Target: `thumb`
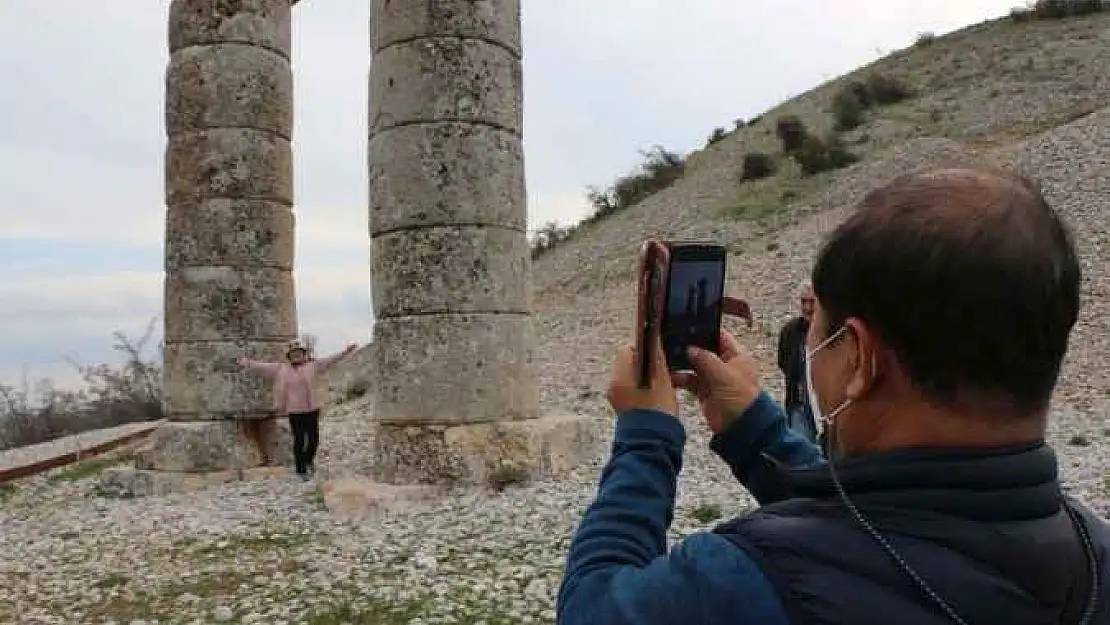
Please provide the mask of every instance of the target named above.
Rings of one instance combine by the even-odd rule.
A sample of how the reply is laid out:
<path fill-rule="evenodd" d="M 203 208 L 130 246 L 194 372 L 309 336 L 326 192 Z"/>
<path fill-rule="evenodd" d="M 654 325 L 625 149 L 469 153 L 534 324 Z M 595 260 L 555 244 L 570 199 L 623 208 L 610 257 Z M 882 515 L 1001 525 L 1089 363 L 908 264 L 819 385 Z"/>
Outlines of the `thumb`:
<path fill-rule="evenodd" d="M 689 349 L 689 357 L 698 375 L 711 383 L 722 380 L 726 375 L 727 366 L 717 355 L 710 351 L 697 347 L 691 346 Z"/>

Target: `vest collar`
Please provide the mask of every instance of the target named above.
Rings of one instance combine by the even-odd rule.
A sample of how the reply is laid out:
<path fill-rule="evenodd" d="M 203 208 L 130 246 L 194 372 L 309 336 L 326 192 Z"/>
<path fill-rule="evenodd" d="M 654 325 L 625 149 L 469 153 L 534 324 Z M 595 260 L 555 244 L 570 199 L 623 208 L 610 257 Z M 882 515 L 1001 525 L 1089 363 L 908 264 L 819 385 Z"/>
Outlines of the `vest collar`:
<path fill-rule="evenodd" d="M 868 500 L 875 505 L 892 506 L 904 509 L 921 509 L 977 521 L 1013 521 L 1043 518 L 1060 512 L 1062 499 L 1055 453 L 1043 440 L 1033 443 L 996 448 L 971 450 L 933 449 L 898 450 L 850 458 L 831 466 L 792 469 L 776 462 L 778 474 L 792 497 L 825 498 L 837 496 L 833 472 L 853 500 Z"/>

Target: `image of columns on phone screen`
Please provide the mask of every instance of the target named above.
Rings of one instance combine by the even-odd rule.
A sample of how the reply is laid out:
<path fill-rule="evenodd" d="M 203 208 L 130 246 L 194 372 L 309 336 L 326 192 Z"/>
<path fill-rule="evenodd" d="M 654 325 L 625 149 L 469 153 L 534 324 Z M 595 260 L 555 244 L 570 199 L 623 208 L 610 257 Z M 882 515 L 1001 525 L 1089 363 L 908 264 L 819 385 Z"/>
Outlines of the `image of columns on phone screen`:
<path fill-rule="evenodd" d="M 687 370 L 692 368 L 686 353 L 687 346 L 693 345 L 707 349 L 716 349 L 721 315 L 724 263 L 716 260 L 676 260 L 671 263 L 667 295 L 667 308 L 662 330 L 664 347 L 670 368 L 674 370 Z"/>

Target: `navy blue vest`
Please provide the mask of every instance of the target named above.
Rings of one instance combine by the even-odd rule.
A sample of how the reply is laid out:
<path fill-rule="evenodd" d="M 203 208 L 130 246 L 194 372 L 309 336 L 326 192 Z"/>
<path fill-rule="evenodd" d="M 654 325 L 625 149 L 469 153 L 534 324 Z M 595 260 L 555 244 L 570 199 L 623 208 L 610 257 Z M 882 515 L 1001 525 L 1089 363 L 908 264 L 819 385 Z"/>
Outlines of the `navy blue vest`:
<path fill-rule="evenodd" d="M 1107 565 L 1110 561 L 1110 535 L 1105 521 L 1059 493 L 1055 457 L 1048 445 L 1040 444 L 991 453 L 899 452 L 838 465 L 838 477 L 866 525 L 843 502 L 828 469 L 792 471 L 782 476 L 794 497 L 764 506 L 752 514 L 725 524 L 715 530 L 754 558 L 778 592 L 792 625 L 949 625 L 958 622 L 940 605 L 943 601 L 967 625 L 1078 625 L 1087 609 L 1095 611 L 1089 625 L 1110 625 Z M 936 596 L 909 574 L 869 531 L 869 524 Z M 1086 539 L 1096 555 L 1097 583 L 1093 585 Z"/>

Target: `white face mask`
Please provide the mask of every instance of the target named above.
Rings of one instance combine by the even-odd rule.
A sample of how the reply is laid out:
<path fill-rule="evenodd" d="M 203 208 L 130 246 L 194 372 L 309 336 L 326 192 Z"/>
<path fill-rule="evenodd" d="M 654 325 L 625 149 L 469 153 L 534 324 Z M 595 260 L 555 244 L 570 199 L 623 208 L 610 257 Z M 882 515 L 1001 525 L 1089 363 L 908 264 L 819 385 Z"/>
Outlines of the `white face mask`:
<path fill-rule="evenodd" d="M 845 332 L 848 326 L 842 326 L 839 330 L 824 340 L 812 350 L 806 352 L 804 361 L 805 367 L 805 377 L 810 406 L 815 420 L 821 423 L 825 431 L 832 427 L 833 419 L 853 402 L 850 398 L 846 399 L 827 416 L 823 415 L 820 402 L 815 389 L 812 374 L 812 359 L 815 354 L 827 346 Z"/>

